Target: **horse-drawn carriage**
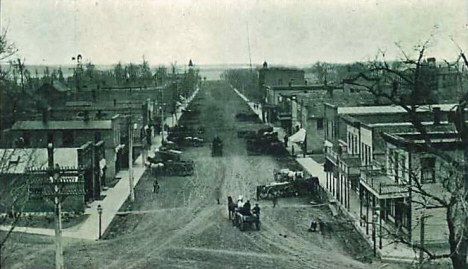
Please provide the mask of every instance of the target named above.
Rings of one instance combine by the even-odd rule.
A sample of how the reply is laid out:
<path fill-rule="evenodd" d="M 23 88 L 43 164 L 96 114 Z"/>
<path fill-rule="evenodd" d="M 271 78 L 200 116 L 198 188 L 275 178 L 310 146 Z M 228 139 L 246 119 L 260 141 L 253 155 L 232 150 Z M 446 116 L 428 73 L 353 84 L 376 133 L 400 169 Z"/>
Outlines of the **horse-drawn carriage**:
<path fill-rule="evenodd" d="M 250 205 L 247 209 L 242 206 L 240 208 L 233 200 L 231 196 L 228 196 L 228 210 L 229 218 L 232 222 L 233 226 L 238 227 L 242 231 L 244 231 L 248 225 L 255 225 L 256 230 L 260 230 L 260 214 L 259 209 L 250 211 Z"/>
<path fill-rule="evenodd" d="M 222 141 L 219 137 L 215 137 L 211 146 L 212 154 L 213 158 L 215 156 L 222 156 L 223 154 L 223 145 Z"/>
<path fill-rule="evenodd" d="M 194 162 L 191 160 L 182 160 L 180 156 L 183 152 L 175 150 L 156 150 L 154 157 L 147 157 L 147 164 L 150 169 L 152 169 L 152 173 L 167 176 L 188 176 L 193 175 L 194 171 Z"/>

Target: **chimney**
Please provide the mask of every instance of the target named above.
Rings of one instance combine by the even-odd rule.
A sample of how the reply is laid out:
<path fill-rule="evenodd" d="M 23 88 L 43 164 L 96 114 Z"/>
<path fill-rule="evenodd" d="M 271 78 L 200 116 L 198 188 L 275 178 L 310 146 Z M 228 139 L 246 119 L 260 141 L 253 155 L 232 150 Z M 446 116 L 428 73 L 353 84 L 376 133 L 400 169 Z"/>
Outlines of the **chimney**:
<path fill-rule="evenodd" d="M 440 107 L 433 107 L 433 117 L 434 125 L 439 125 L 441 121 L 441 116 L 442 116 Z"/>

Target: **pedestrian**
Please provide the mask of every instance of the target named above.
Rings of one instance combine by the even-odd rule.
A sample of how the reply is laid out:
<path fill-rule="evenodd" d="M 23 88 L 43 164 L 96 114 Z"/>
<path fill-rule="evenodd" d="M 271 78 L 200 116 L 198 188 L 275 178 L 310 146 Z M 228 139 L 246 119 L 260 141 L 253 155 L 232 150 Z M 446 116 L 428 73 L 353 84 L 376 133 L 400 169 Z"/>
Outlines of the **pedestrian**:
<path fill-rule="evenodd" d="M 156 178 L 153 183 L 153 193 L 159 193 L 159 189 L 160 187 L 158 182 Z"/>
<path fill-rule="evenodd" d="M 295 154 L 295 150 L 294 146 L 292 146 L 291 153 L 291 154 L 294 158 Z"/>
<path fill-rule="evenodd" d="M 319 227 L 320 231 L 322 234 L 323 236 L 325 233 L 325 224 L 320 218 L 319 220 Z"/>
<path fill-rule="evenodd" d="M 316 232 L 317 224 L 317 223 L 314 219 L 311 223 L 311 225 L 309 229 L 310 232 Z"/>
<path fill-rule="evenodd" d="M 217 202 L 218 206 L 220 204 L 221 192 L 220 186 L 219 188 L 218 186 L 215 190 L 215 198 Z"/>
<path fill-rule="evenodd" d="M 258 204 L 257 202 L 252 210 L 252 213 L 258 217 L 259 217 L 260 213 L 260 206 L 259 208 Z"/>
<path fill-rule="evenodd" d="M 273 206 L 274 209 L 277 205 L 278 203 L 278 199 L 275 195 L 272 200 Z"/>
<path fill-rule="evenodd" d="M 284 139 L 284 145 L 287 149 L 288 145 L 288 138 L 287 134 L 286 134 L 283 139 Z"/>

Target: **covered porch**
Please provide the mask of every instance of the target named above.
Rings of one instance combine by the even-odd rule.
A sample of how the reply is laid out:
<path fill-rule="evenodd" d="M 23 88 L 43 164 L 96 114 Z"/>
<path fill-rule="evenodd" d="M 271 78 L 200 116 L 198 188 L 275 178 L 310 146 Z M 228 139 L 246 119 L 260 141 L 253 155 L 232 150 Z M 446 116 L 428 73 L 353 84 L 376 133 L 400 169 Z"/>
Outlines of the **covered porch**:
<path fill-rule="evenodd" d="M 410 193 L 408 187 L 404 185 L 395 183 L 389 176 L 383 174 L 379 171 L 362 171 L 361 176 L 359 189 L 360 213 L 360 226 L 365 228 L 366 233 L 368 236 L 371 230 L 375 243 L 378 235 L 379 248 L 382 249 L 382 238 L 391 235 L 397 238 L 403 238 L 411 243 L 411 219 L 412 215 L 411 210 L 411 204 L 409 200 Z"/>

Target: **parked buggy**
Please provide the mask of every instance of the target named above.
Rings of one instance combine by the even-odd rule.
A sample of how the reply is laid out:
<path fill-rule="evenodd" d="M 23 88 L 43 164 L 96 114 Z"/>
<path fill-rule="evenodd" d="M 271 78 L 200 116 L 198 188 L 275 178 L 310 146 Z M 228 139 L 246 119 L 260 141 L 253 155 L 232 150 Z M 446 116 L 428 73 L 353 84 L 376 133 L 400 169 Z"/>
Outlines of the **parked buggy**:
<path fill-rule="evenodd" d="M 154 174 L 162 175 L 167 176 L 188 176 L 193 175 L 194 171 L 194 162 L 191 160 L 182 160 L 180 156 L 183 152 L 175 150 L 157 150 L 154 157 L 148 157 L 147 160 L 148 165 Z"/>

